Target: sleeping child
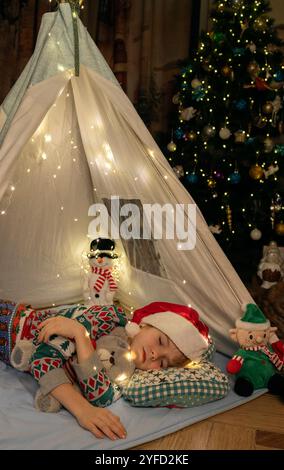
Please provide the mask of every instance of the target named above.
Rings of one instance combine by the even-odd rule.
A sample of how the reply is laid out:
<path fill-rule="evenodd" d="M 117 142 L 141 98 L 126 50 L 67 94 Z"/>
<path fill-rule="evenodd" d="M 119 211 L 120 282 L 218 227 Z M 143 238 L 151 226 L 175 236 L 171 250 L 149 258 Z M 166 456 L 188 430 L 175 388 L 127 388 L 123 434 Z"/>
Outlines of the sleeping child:
<path fill-rule="evenodd" d="M 198 361 L 209 346 L 208 328 L 199 318 L 198 314 L 193 308 L 170 303 L 156 302 L 137 310 L 129 323 L 122 308 L 114 306 L 91 306 L 77 305 L 60 307 L 44 310 L 36 310 L 24 305 L 8 302 L 0 301 L 0 359 L 20 370 L 28 370 L 41 387 L 36 396 L 37 407 L 49 412 L 56 404 L 63 406 L 73 414 L 81 426 L 91 432 L 98 438 L 108 437 L 113 440 L 126 437 L 126 430 L 117 416 L 105 408 L 121 396 L 121 392 L 118 382 L 113 379 L 104 363 L 104 355 L 98 356 L 97 343 L 106 336 L 119 338 L 120 349 L 125 349 L 125 354 L 130 355 L 135 368 L 143 370 L 164 369 L 170 367 L 182 367 L 187 361 Z M 114 360 L 111 351 L 108 363 L 112 364 Z"/>

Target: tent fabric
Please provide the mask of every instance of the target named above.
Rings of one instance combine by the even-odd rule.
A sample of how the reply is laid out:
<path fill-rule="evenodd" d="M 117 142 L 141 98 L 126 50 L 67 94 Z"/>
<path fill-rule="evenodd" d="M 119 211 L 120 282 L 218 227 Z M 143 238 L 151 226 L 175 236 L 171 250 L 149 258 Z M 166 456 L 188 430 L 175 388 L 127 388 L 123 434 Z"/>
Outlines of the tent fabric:
<path fill-rule="evenodd" d="M 8 118 L 1 132 L 1 118 L 0 121 L 0 144 L 2 143 L 13 118 L 28 88 L 47 79 L 56 75 L 61 71 L 66 71 L 74 69 L 74 42 L 73 21 L 69 4 L 61 4 L 56 14 L 48 13 L 43 15 L 40 29 L 34 53 L 24 69 L 20 77 L 2 104 L 2 111 Z M 115 76 L 98 50 L 87 30 L 82 23 L 78 20 L 78 29 L 80 49 L 80 62 L 119 86 Z"/>
<path fill-rule="evenodd" d="M 187 205 L 195 203 L 180 182 L 129 100 L 117 83 L 103 58 L 79 21 L 81 61 L 80 76 L 75 78 L 72 66 L 74 60 L 72 42 L 71 13 L 69 4 L 62 4 L 57 12 L 45 14 L 35 53 L 22 77 L 4 103 L 2 108 L 7 116 L 4 141 L 0 149 L 0 213 L 1 229 L 0 240 L 0 297 L 23 302 L 40 307 L 81 301 L 86 269 L 85 253 L 89 250 L 90 237 L 94 236 L 91 223 L 94 218 L 90 207 L 95 203 L 102 203 L 110 210 L 112 197 L 120 197 L 120 204 L 134 202 L 141 208 L 143 204 L 184 205 L 188 216 Z M 176 235 L 171 239 L 117 240 L 117 248 L 120 256 L 116 268 L 119 278 L 118 300 L 132 309 L 154 301 L 174 302 L 194 306 L 208 325 L 219 350 L 232 355 L 235 348 L 228 336 L 228 331 L 241 315 L 241 304 L 253 301 L 237 274 L 212 235 L 202 215 L 198 209 L 196 243 L 194 250 L 182 251 L 177 250 L 179 241 Z M 116 227 L 124 219 L 112 217 L 112 222 Z M 164 235 L 165 227 L 161 220 L 159 226 Z M 59 45 L 52 37 L 60 34 Z M 50 50 L 49 40 L 56 50 Z M 61 73 L 58 64 L 64 69 Z"/>
<path fill-rule="evenodd" d="M 112 405 L 110 409 L 114 413 L 119 416 L 128 433 L 126 440 L 111 441 L 107 439 L 99 440 L 80 427 L 72 416 L 66 411 L 62 410 L 56 414 L 40 413 L 34 409 L 33 400 L 37 387 L 36 383 L 30 375 L 15 371 L 10 367 L 0 363 L 0 449 L 5 450 L 93 450 L 123 450 L 132 448 L 160 438 L 198 422 L 246 403 L 262 395 L 267 390 L 260 390 L 256 392 L 249 398 L 245 398 L 238 396 L 232 391 L 223 399 L 204 405 L 186 409 L 148 408 L 134 408 L 122 399 Z M 220 354 L 216 354 L 216 365 L 223 370 L 228 359 Z"/>

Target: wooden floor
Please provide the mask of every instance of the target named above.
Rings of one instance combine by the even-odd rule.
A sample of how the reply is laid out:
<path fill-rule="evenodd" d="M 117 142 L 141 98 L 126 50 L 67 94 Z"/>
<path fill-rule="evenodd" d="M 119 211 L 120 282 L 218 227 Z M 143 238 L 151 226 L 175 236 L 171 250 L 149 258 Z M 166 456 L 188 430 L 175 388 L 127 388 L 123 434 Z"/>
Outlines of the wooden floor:
<path fill-rule="evenodd" d="M 209 419 L 196 424 L 163 438 L 135 448 L 141 450 L 277 450 L 284 449 L 284 402 L 277 397 L 267 394 L 259 398 L 225 413 L 217 415 Z"/>

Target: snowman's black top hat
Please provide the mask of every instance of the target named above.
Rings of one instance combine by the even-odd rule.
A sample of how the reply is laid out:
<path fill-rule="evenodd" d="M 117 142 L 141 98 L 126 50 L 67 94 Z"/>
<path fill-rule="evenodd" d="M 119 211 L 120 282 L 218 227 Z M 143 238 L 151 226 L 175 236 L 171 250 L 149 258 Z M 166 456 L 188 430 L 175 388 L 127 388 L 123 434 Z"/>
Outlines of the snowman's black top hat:
<path fill-rule="evenodd" d="M 114 252 L 115 246 L 116 246 L 114 240 L 103 238 L 100 238 L 96 239 L 91 242 L 90 251 L 88 255 L 89 259 L 101 257 L 105 257 L 113 259 L 117 259 L 118 255 Z"/>

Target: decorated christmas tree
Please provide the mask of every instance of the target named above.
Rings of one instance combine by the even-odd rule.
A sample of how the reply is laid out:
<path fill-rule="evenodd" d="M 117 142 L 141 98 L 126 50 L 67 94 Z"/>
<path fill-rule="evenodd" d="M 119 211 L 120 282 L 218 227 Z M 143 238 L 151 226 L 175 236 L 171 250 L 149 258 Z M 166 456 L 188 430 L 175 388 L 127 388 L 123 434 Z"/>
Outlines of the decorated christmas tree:
<path fill-rule="evenodd" d="M 284 116 L 283 109 L 284 62 L 281 42 L 274 27 L 274 21 L 269 16 L 270 6 L 267 0 L 216 0 L 211 14 L 212 30 L 201 35 L 198 50 L 194 51 L 188 62 L 182 66 L 181 74 L 177 77 L 177 87 L 173 102 L 176 106 L 172 124 L 172 139 L 168 146 L 168 157 L 177 174 L 193 197 L 204 215 L 211 230 L 227 253 L 247 244 L 260 246 L 273 239 L 281 243 L 284 239 L 284 213 L 282 205 L 284 142 L 282 138 Z"/>

